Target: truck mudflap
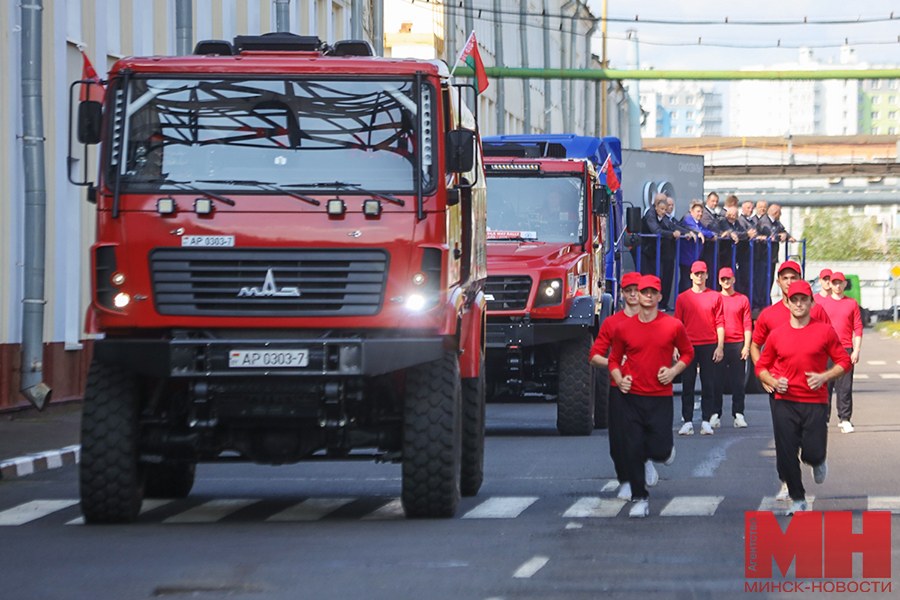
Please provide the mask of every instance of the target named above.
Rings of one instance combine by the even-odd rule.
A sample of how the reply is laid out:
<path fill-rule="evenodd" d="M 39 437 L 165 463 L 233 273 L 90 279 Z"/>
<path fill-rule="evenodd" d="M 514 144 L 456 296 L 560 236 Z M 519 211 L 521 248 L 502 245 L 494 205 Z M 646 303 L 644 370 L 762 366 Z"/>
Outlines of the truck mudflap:
<path fill-rule="evenodd" d="M 589 295 L 575 298 L 566 318 L 561 320 L 508 322 L 499 323 L 493 322 L 488 316 L 486 348 L 505 348 L 510 345 L 531 346 L 562 341 L 576 337 L 595 324 L 595 299 Z"/>
<path fill-rule="evenodd" d="M 260 376 L 326 376 L 371 377 L 438 360 L 444 351 L 444 341 L 442 337 L 365 339 L 349 337 L 345 338 L 231 340 L 227 339 L 141 340 L 108 338 L 94 342 L 94 357 L 108 365 L 121 367 L 131 372 L 162 378 L 233 377 Z"/>

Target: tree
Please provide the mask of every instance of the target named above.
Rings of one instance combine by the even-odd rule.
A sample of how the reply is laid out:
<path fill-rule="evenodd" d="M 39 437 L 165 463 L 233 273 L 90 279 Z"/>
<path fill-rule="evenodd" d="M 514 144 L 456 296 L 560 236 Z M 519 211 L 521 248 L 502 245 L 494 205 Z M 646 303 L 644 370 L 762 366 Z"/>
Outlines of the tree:
<path fill-rule="evenodd" d="M 816 208 L 811 210 L 804 217 L 804 235 L 807 240 L 807 259 L 818 261 L 851 261 L 874 260 L 884 258 L 884 249 L 879 233 L 879 227 L 874 217 L 849 215 L 845 208 Z"/>

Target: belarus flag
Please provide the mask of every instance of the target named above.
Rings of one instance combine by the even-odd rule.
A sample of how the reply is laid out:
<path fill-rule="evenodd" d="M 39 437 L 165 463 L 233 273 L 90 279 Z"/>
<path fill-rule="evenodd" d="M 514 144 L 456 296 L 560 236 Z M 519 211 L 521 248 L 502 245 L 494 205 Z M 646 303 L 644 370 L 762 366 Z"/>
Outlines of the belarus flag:
<path fill-rule="evenodd" d="M 485 69 L 479 52 L 474 30 L 468 40 L 457 61 L 457 65 L 461 61 L 465 62 L 468 67 L 474 70 L 477 84 L 476 86 L 479 94 L 483 93 L 489 85 Z"/>
<path fill-rule="evenodd" d="M 606 173 L 606 184 L 611 193 L 615 193 L 621 186 L 616 175 L 613 167 L 611 163 L 611 156 L 608 155 L 600 170 L 600 173 Z"/>
<path fill-rule="evenodd" d="M 98 74 L 83 49 L 84 48 L 78 47 L 83 57 L 83 62 L 82 81 L 93 81 L 92 85 L 82 84 L 80 95 L 80 101 L 90 100 L 103 102 L 105 94 L 105 89 Z"/>

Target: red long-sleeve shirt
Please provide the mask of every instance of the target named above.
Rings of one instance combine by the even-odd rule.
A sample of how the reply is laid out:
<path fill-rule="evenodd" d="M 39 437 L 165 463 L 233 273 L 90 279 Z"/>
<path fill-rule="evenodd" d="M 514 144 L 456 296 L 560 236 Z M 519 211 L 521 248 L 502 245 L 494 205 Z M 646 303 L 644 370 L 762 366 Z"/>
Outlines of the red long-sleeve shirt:
<path fill-rule="evenodd" d="M 658 381 L 658 372 L 661 367 L 671 368 L 672 364 L 673 351 L 677 348 L 680 354 L 679 361 L 689 364 L 694 357 L 694 350 L 682 323 L 676 319 L 661 312 L 653 321 L 646 323 L 640 321 L 639 315 L 621 322 L 614 332 L 611 352 L 609 358 L 610 372 L 618 368 L 623 376 L 632 375 L 632 386 L 629 393 L 646 396 L 672 396 L 672 384 L 664 385 Z M 628 359 L 623 366 L 623 360 L 627 355 Z"/>
<path fill-rule="evenodd" d="M 788 391 L 783 394 L 776 392 L 776 398 L 798 402 L 828 404 L 828 385 L 823 385 L 817 390 L 812 390 L 807 383 L 807 372 L 822 373 L 828 369 L 828 359 L 843 367 L 846 372 L 850 370 L 850 358 L 842 347 L 837 334 L 832 327 L 812 318 L 804 328 L 795 329 L 789 322 L 774 329 L 768 337 L 758 362 L 755 367 L 757 376 L 765 369 L 777 380 L 785 376 L 788 380 Z"/>
<path fill-rule="evenodd" d="M 770 333 L 779 326 L 789 323 L 791 315 L 790 310 L 783 301 L 780 301 L 762 310 L 758 318 L 753 332 L 752 341 L 761 347 L 764 344 Z M 812 318 L 823 322 L 832 327 L 832 323 L 827 313 L 818 303 L 812 305 L 810 312 Z"/>
<path fill-rule="evenodd" d="M 619 311 L 604 320 L 597 337 L 589 353 L 589 360 L 597 356 L 605 357 L 611 346 L 613 337 L 618 327 L 622 322 L 631 318 L 623 311 Z M 618 387 L 614 380 L 610 379 L 610 386 Z"/>
<path fill-rule="evenodd" d="M 748 297 L 739 293 L 735 293 L 730 296 L 722 294 L 723 306 L 725 322 L 725 343 L 744 342 L 744 332 L 752 332 L 752 326 L 751 309 Z"/>
<path fill-rule="evenodd" d="M 860 309 L 858 303 L 853 299 L 845 296 L 839 300 L 832 297 L 821 305 L 829 316 L 833 326 L 843 347 L 849 349 L 853 347 L 853 336 L 862 336 L 863 328 Z"/>
<path fill-rule="evenodd" d="M 689 339 L 693 345 L 713 344 L 718 342 L 717 333 L 717 328 L 726 326 L 723 307 L 722 294 L 707 288 L 701 293 L 688 290 L 678 295 L 675 308 L 674 317 L 683 323 Z"/>

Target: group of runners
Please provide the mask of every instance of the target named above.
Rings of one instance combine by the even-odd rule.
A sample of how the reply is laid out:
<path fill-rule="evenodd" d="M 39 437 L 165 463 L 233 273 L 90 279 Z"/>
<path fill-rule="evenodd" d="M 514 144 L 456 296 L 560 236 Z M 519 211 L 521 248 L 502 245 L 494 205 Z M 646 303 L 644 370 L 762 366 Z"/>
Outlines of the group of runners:
<path fill-rule="evenodd" d="M 590 364 L 610 372 L 609 415 L 609 447 L 619 485 L 618 498 L 633 501 L 629 517 L 646 517 L 649 513 L 649 489 L 659 482 L 655 463 L 671 465 L 675 458 L 674 435 L 673 379 L 682 374 L 682 435 L 693 434 L 694 390 L 698 370 L 701 381 L 701 434 L 711 435 L 720 426 L 726 379 L 731 383 L 733 426 L 747 427 L 744 411 L 745 363 L 749 355 L 761 384 L 768 392 L 775 442 L 777 471 L 782 487 L 776 499 L 793 501 L 786 514 L 808 510 L 801 472 L 801 461 L 811 467 L 815 483 L 823 483 L 827 475 L 826 451 L 831 391 L 836 391 L 840 431 L 852 433 L 852 369 L 859 359 L 862 332 L 859 305 L 842 294 L 846 285 L 843 274 L 826 270 L 820 274 L 823 291 L 815 295 L 796 261 L 786 261 L 777 268 L 777 281 L 783 295 L 780 301 L 762 310 L 753 328 L 748 298 L 734 291 L 734 274 L 729 267 L 718 271 L 721 293 L 707 288 L 707 264 L 699 260 L 691 266 L 691 289 L 678 296 L 673 317 L 658 309 L 663 293 L 659 277 L 627 272 L 620 281 L 624 308 L 605 320 L 590 353 Z"/>

